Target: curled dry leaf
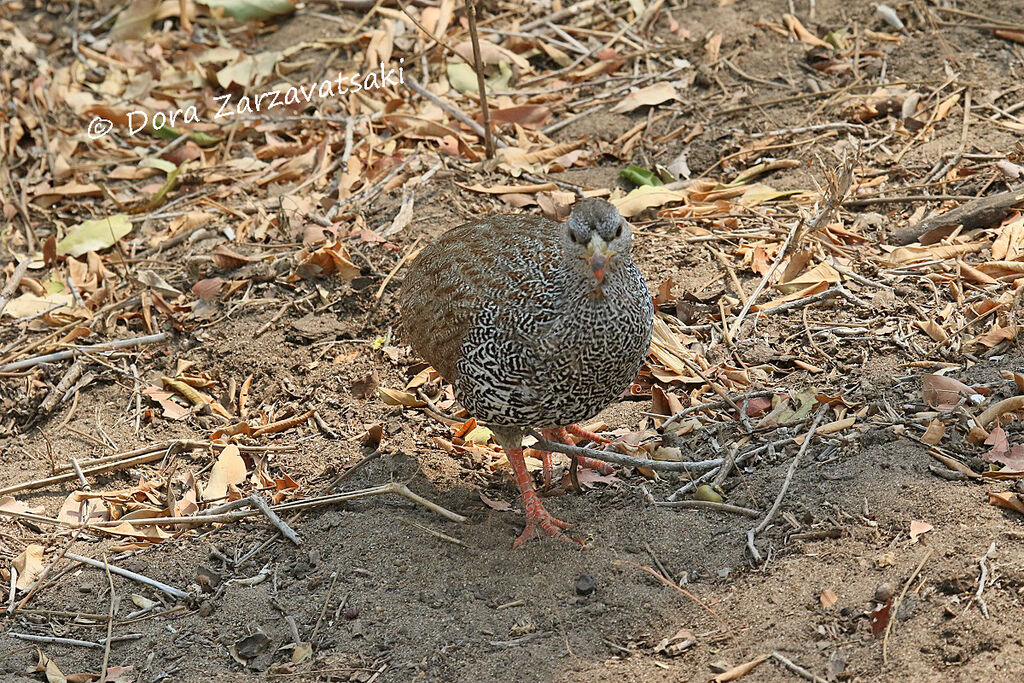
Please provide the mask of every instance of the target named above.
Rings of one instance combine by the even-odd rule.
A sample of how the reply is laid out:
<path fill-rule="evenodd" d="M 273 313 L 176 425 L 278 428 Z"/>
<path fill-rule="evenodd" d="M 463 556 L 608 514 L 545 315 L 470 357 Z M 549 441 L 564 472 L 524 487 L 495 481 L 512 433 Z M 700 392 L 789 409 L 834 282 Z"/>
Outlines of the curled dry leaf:
<path fill-rule="evenodd" d="M 951 410 L 966 400 L 970 400 L 976 393 L 972 388 L 954 378 L 942 375 L 930 374 L 922 376 L 922 398 L 928 406 L 942 410 Z"/>

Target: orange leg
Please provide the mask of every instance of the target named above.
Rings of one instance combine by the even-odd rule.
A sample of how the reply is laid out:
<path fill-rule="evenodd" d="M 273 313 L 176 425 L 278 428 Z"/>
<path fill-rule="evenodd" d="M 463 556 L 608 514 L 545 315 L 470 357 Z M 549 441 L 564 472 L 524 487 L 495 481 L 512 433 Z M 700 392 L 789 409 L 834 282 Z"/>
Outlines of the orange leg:
<path fill-rule="evenodd" d="M 527 541 L 539 534 L 555 537 L 568 541 L 583 542 L 561 534 L 561 529 L 567 528 L 569 524 L 559 520 L 549 514 L 544 508 L 535 490 L 525 462 L 522 447 L 507 451 L 507 458 L 512 467 L 516 483 L 521 493 L 526 517 L 526 528 L 513 544 L 513 549 L 517 548 Z"/>
<path fill-rule="evenodd" d="M 573 424 L 561 429 L 563 429 L 576 436 L 599 444 L 610 443 L 610 440 L 596 433 L 586 429 L 577 424 Z"/>
<path fill-rule="evenodd" d="M 574 443 L 569 436 L 569 433 L 591 441 L 595 443 L 610 443 L 610 440 L 586 429 L 574 424 L 557 430 L 550 430 L 557 435 L 557 440 L 570 445 Z M 587 468 L 593 469 L 604 475 L 611 475 L 614 471 L 613 466 L 609 463 L 591 458 L 587 457 L 578 457 L 577 459 L 580 466 Z"/>

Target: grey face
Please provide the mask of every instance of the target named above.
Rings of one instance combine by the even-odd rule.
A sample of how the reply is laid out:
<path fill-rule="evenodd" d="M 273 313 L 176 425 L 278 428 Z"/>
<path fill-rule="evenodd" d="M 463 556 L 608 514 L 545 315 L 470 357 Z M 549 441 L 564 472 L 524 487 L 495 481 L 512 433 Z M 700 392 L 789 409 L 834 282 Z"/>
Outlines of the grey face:
<path fill-rule="evenodd" d="M 573 207 L 568 222 L 571 235 L 575 242 L 585 245 L 589 243 L 591 236 L 595 233 L 608 243 L 621 236 L 623 231 L 628 229 L 624 220 L 614 206 L 606 201 L 598 198 L 586 198 L 578 201 Z"/>
<path fill-rule="evenodd" d="M 602 283 L 607 272 L 615 268 L 620 259 L 620 255 L 628 255 L 631 244 L 631 231 L 629 226 L 612 204 L 597 198 L 586 198 L 579 201 L 574 205 L 567 223 L 568 236 L 571 243 L 570 248 L 590 266 L 596 285 Z"/>

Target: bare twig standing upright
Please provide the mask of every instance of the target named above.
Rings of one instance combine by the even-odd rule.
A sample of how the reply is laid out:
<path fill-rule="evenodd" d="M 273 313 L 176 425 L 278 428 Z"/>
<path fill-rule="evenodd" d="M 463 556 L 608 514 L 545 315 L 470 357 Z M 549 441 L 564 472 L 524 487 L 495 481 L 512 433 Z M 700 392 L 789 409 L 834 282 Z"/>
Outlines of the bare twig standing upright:
<path fill-rule="evenodd" d="M 495 146 L 490 121 L 490 115 L 486 92 L 486 85 L 476 22 L 477 14 L 477 7 L 476 0 L 468 0 L 466 9 L 473 51 L 474 67 L 477 77 L 483 126 L 485 135 L 485 146 L 487 159 L 493 159 L 495 152 Z"/>

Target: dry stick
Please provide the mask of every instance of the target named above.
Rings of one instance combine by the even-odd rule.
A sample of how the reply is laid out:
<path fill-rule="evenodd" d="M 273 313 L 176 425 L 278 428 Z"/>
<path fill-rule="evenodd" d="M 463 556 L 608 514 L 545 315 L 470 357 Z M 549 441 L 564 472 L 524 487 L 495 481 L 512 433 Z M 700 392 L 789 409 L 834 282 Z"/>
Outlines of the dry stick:
<path fill-rule="evenodd" d="M 0 312 L 1 314 L 19 286 L 21 281 L 27 272 L 31 259 L 26 258 L 19 262 L 12 275 L 0 293 Z"/>
<path fill-rule="evenodd" d="M 805 437 L 802 445 L 791 463 L 782 486 L 772 506 L 764 518 L 758 525 L 747 532 L 747 545 L 756 563 L 760 564 L 762 559 L 754 544 L 755 536 L 766 528 L 774 518 L 785 496 L 792 481 L 794 474 L 818 427 L 828 407 L 823 405 L 817 412 L 811 427 Z"/>
<path fill-rule="evenodd" d="M 107 680 L 107 672 L 109 660 L 112 632 L 117 601 L 107 556 L 104 554 L 103 564 L 108 582 L 110 593 L 110 599 L 109 616 L 107 626 L 107 631 L 102 662 L 100 680 L 103 681 Z"/>
<path fill-rule="evenodd" d="M 803 678 L 814 683 L 827 683 L 826 680 L 801 667 L 785 657 L 777 651 L 773 651 L 770 656 L 789 670 Z"/>
<path fill-rule="evenodd" d="M 557 443 L 547 440 L 535 430 L 531 429 L 527 432 L 538 441 L 533 447 L 539 450 L 562 453 L 566 455 L 591 458 L 619 465 L 633 467 L 642 467 L 658 471 L 689 472 L 702 472 L 714 469 L 726 462 L 724 458 L 693 462 L 671 462 L 654 460 L 589 448 Z"/>
<path fill-rule="evenodd" d="M 785 258 L 791 243 L 804 222 L 798 221 L 789 232 L 774 261 L 769 270 L 763 277 L 731 326 L 729 336 L 734 340 L 738 339 L 738 335 L 744 319 L 752 306 L 757 300 L 771 277 Z M 837 184 L 832 187 L 826 198 L 825 205 L 809 225 L 808 230 L 815 230 L 823 224 L 841 205 L 849 188 L 852 170 L 848 162 L 844 162 Z"/>
<path fill-rule="evenodd" d="M 934 548 L 929 548 L 927 552 L 905 584 L 900 594 L 893 605 L 890 610 L 889 619 L 886 625 L 883 640 L 883 663 L 888 664 L 887 653 L 888 643 L 892 625 L 895 622 L 899 607 L 908 589 L 922 569 L 925 563 L 933 553 Z"/>
<path fill-rule="evenodd" d="M 253 494 L 247 498 L 257 509 L 265 515 L 268 519 L 280 532 L 283 536 L 296 545 L 301 545 L 301 540 L 295 531 L 288 526 L 270 507 L 261 494 Z"/>
<path fill-rule="evenodd" d="M 168 333 L 158 333 L 156 334 L 87 346 L 78 346 L 68 350 L 25 359 L 0 366 L 0 372 L 7 372 L 32 367 L 39 364 L 71 358 L 83 353 L 100 352 L 140 345 L 164 342 L 168 337 Z"/>
<path fill-rule="evenodd" d="M 478 10 L 476 0 L 467 0 L 466 11 L 468 20 L 470 37 L 473 51 L 474 63 L 474 69 L 476 73 L 479 93 L 483 127 L 485 135 L 485 147 L 487 159 L 493 159 L 495 154 L 495 145 L 491 130 L 490 113 L 487 97 L 485 80 L 476 21 Z"/>
<path fill-rule="evenodd" d="M 118 575 L 149 586 L 178 599 L 185 599 L 189 597 L 189 593 L 153 579 L 119 567 L 110 565 L 107 563 L 68 552 L 65 557 L 80 563 L 102 569 L 106 568 L 110 573 Z"/>
<path fill-rule="evenodd" d="M 760 518 L 761 512 L 757 510 L 734 505 L 710 501 L 696 500 L 685 500 L 683 501 L 657 501 L 653 503 L 657 507 L 668 507 L 688 509 L 706 509 L 715 511 L 732 513 L 741 515 L 752 518 Z"/>
<path fill-rule="evenodd" d="M 449 114 L 454 118 L 467 126 L 475 133 L 482 138 L 486 138 L 488 130 L 453 105 L 435 95 L 418 82 L 413 76 L 409 75 L 406 79 L 406 84 L 414 91 Z M 500 134 L 492 133 L 496 146 L 500 148 L 506 148 L 510 146 Z"/>
<path fill-rule="evenodd" d="M 986 561 L 991 553 L 995 552 L 996 546 L 996 542 L 992 540 L 986 552 L 979 560 L 980 572 L 977 591 L 964 610 L 965 614 L 976 601 L 985 619 L 989 618 L 989 614 L 987 606 L 982 596 L 988 578 L 989 570 Z"/>
<path fill-rule="evenodd" d="M 43 416 L 49 415 L 53 411 L 64 396 L 83 374 L 85 367 L 84 363 L 79 360 L 74 363 L 55 387 L 51 391 L 40 406 L 39 411 Z"/>
<path fill-rule="evenodd" d="M 152 462 L 163 458 L 165 449 L 160 447 L 156 452 L 150 451 L 130 458 L 86 468 L 81 468 L 82 475 L 96 474 Z M 25 490 L 41 488 L 51 484 L 74 480 L 78 478 L 78 473 L 73 471 L 6 487 L 0 490 L 0 495 L 6 495 Z"/>

